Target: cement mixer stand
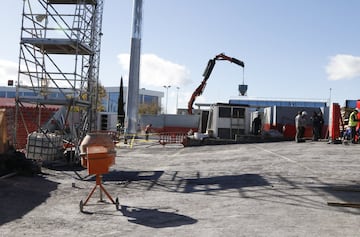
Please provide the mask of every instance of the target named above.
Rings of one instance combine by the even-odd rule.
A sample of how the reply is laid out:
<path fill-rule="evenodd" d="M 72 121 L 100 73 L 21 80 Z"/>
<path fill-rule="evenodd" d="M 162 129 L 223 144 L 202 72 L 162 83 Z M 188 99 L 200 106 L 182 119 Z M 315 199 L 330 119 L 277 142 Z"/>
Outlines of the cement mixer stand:
<path fill-rule="evenodd" d="M 118 197 L 114 200 L 104 187 L 102 184 L 102 177 L 100 174 L 96 174 L 96 183 L 95 185 L 87 197 L 85 201 L 81 200 L 79 205 L 81 213 L 82 212 L 84 212 L 83 208 L 88 202 L 95 191 L 97 187 L 99 187 L 100 195 L 100 200 L 98 201 L 102 202 L 104 201 L 102 197 L 102 192 L 104 192 L 108 198 L 112 203 L 116 205 L 116 210 L 119 210 L 119 201 Z"/>
<path fill-rule="evenodd" d="M 103 202 L 102 192 L 104 192 L 113 205 L 115 203 L 117 211 L 119 208 L 119 201 L 117 197 L 114 202 L 114 200 L 111 196 L 106 190 L 102 183 L 102 174 L 109 173 L 109 167 L 115 163 L 116 152 L 114 144 L 110 136 L 106 134 L 98 133 L 88 133 L 83 140 L 80 146 L 81 165 L 88 170 L 88 175 L 96 175 L 96 181 L 95 186 L 92 188 L 84 203 L 81 199 L 80 204 L 80 211 L 84 213 L 84 207 L 88 202 L 95 191 L 97 187 L 99 187 L 100 195 L 100 202 Z"/>

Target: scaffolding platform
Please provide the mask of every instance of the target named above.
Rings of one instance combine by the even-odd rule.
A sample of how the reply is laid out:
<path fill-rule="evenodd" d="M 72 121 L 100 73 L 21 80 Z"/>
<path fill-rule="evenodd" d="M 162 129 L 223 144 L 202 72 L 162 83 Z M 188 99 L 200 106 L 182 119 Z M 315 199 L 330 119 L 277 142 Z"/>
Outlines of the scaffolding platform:
<path fill-rule="evenodd" d="M 39 38 L 22 38 L 21 41 L 22 44 L 30 44 L 36 47 L 43 52 L 45 52 L 49 54 L 68 54 L 75 55 L 73 54 L 86 55 L 90 55 L 94 53 L 92 49 L 85 44 L 75 39 L 59 39 Z"/>
<path fill-rule="evenodd" d="M 59 99 L 42 97 L 38 97 L 22 96 L 24 97 L 19 97 L 19 101 L 26 103 L 33 103 L 43 105 L 67 105 L 71 104 L 72 105 L 85 106 L 89 106 L 90 104 L 90 102 L 88 101 L 76 99 Z"/>
<path fill-rule="evenodd" d="M 83 3 L 91 5 L 93 5 L 97 4 L 97 0 L 84 0 L 79 2 L 79 0 L 48 0 L 48 3 L 53 4 L 76 4 Z"/>

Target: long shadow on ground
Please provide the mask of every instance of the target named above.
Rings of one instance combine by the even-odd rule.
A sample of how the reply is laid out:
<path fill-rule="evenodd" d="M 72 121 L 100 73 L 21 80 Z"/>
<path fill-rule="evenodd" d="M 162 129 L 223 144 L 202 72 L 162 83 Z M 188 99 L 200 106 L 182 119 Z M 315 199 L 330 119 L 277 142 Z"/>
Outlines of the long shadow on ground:
<path fill-rule="evenodd" d="M 26 177 L 20 176 L 16 176 L 11 178 L 0 180 L 0 226 L 6 223 L 22 217 L 36 207 L 45 202 L 48 197 L 50 197 L 50 192 L 57 189 L 58 183 L 52 182 L 45 179 L 39 176 Z"/>
<path fill-rule="evenodd" d="M 327 205 L 334 206 L 353 207 L 357 209 L 352 210 L 357 213 L 359 213 L 360 211 L 360 184 L 346 185 L 333 184 L 335 185 L 330 185 L 320 188 L 322 189 L 330 194 L 334 197 L 333 200 L 329 201 Z"/>
<path fill-rule="evenodd" d="M 164 172 L 165 171 L 120 171 L 114 170 L 103 175 L 103 180 L 106 181 L 152 181 L 157 180 L 161 177 Z M 92 177 L 86 180 L 94 181 L 96 177 Z"/>
<path fill-rule="evenodd" d="M 225 175 L 205 177 L 200 177 L 199 172 L 197 172 L 197 178 L 189 178 L 186 176 L 193 176 L 193 174 L 187 174 L 184 176 L 181 172 L 167 173 L 164 171 L 119 171 L 115 170 L 103 175 L 103 181 L 113 181 L 126 182 L 124 186 L 130 187 L 135 184 L 144 181 L 143 185 L 148 190 L 155 188 L 164 189 L 171 192 L 191 193 L 202 192 L 206 192 L 206 193 L 232 189 L 239 189 L 247 187 L 264 186 L 268 186 L 271 184 L 260 175 L 256 174 Z M 94 181 L 96 177 L 88 177 L 87 181 Z"/>
<path fill-rule="evenodd" d="M 173 227 L 193 224 L 197 222 L 197 220 L 187 216 L 176 213 L 178 211 L 169 212 L 161 211 L 158 209 L 152 209 L 133 207 L 126 206 L 122 205 L 120 210 L 124 216 L 128 217 L 128 221 L 134 223 L 154 228 L 160 228 Z"/>
<path fill-rule="evenodd" d="M 185 193 L 202 192 L 206 191 L 206 192 L 223 190 L 234 189 L 238 189 L 246 187 L 262 186 L 266 186 L 271 185 L 263 177 L 257 174 L 243 174 L 241 175 L 232 175 L 218 176 L 208 177 L 189 179 L 185 179 L 185 184 L 184 191 Z"/>

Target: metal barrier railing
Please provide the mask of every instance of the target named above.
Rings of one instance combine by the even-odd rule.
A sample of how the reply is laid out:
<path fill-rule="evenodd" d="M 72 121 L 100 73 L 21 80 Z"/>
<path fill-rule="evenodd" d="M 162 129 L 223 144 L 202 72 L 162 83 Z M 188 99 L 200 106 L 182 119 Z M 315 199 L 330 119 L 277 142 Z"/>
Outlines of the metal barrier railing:
<path fill-rule="evenodd" d="M 186 133 L 174 132 L 162 132 L 164 133 L 159 133 L 159 142 L 161 145 L 172 144 L 183 144 L 184 139 L 187 135 Z"/>
<path fill-rule="evenodd" d="M 181 132 L 159 132 L 161 133 L 137 134 L 127 134 L 121 139 L 124 139 L 124 143 L 129 145 L 131 149 L 136 144 L 140 142 L 140 144 L 149 143 L 153 144 L 151 145 L 158 144 L 164 145 L 169 144 L 183 144 L 184 140 L 187 136 L 187 133 Z M 101 131 L 96 131 L 100 133 L 105 133 L 111 136 L 114 142 L 118 142 L 120 141 L 120 137 L 119 133 L 115 131 L 110 131 L 105 130 Z"/>

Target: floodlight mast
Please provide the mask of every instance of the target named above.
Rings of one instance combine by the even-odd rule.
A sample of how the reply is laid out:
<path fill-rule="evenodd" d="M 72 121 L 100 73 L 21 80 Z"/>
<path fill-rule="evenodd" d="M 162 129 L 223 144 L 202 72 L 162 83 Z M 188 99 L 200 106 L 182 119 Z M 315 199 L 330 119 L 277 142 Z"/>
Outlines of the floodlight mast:
<path fill-rule="evenodd" d="M 128 89 L 127 100 L 127 110 L 125 126 L 126 130 L 126 134 L 130 135 L 138 133 L 137 132 L 138 116 L 139 94 L 140 55 L 141 51 L 141 37 L 142 15 L 142 0 L 134 0 L 133 13 L 132 37 L 131 42 L 130 66 L 129 73 Z"/>

